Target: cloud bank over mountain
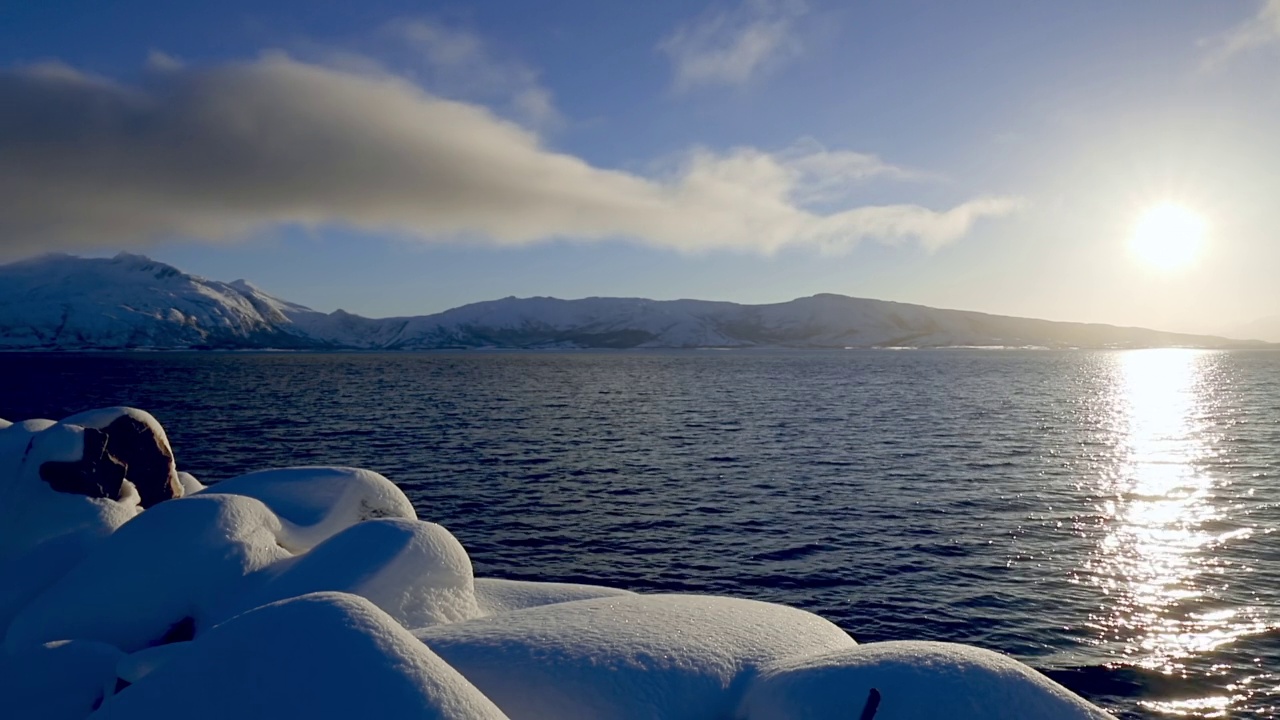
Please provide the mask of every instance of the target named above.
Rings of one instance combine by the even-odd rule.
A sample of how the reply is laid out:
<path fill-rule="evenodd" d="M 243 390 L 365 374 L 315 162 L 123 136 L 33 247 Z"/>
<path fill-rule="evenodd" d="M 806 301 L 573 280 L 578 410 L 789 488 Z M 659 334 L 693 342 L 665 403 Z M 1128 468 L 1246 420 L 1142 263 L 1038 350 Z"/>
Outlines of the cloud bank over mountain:
<path fill-rule="evenodd" d="M 137 83 L 128 84 L 87 74 L 57 63 L 0 71 L 0 253 L 13 257 L 39 250 L 129 246 L 173 238 L 232 240 L 281 224 L 345 227 L 427 240 L 468 241 L 515 245 L 552 239 L 605 240 L 621 238 L 684 252 L 726 249 L 770 253 L 791 245 L 839 252 L 867 239 L 935 248 L 964 236 L 979 219 L 1009 214 L 1019 202 L 1011 197 L 977 197 L 940 211 L 913 204 L 854 206 L 820 212 L 805 205 L 815 192 L 829 198 L 834 187 L 870 175 L 893 177 L 892 167 L 870 156 L 817 147 L 775 154 L 752 148 L 691 150 L 674 171 L 657 178 L 605 168 L 547 146 L 538 134 L 479 105 L 430 95 L 411 81 L 375 67 L 359 69 L 301 61 L 276 52 L 255 60 L 203 66 L 153 61 Z"/>

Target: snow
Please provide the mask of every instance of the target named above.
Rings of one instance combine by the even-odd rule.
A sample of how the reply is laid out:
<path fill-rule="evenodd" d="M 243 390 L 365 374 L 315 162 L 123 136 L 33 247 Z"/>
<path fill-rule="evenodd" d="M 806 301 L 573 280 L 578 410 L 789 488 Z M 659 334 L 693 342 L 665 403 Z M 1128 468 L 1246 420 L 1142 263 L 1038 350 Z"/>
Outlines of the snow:
<path fill-rule="evenodd" d="M 861 645 L 856 648 L 797 658 L 767 667 L 751 683 L 738 716 L 746 720 L 822 720 L 856 716 L 874 687 L 881 696 L 875 720 L 913 720 L 919 718 L 946 718 L 950 720 L 1100 720 L 1112 717 L 1054 682 L 1008 656 L 970 646 L 940 642 L 900 641 Z"/>
<path fill-rule="evenodd" d="M 503 709 L 514 720 L 569 718 L 690 718 L 731 717 L 740 699 L 741 689 L 759 666 L 794 656 L 854 647 L 854 641 L 835 625 L 813 614 L 784 606 L 748 600 L 694 595 L 628 595 L 554 604 L 418 631 L 418 637 Z"/>
<path fill-rule="evenodd" d="M 200 495 L 231 494 L 254 498 L 264 503 L 283 520 L 294 526 L 287 547 L 296 552 L 308 549 L 338 532 L 361 521 L 379 518 L 417 519 L 416 513 L 403 491 L 381 475 L 367 470 L 338 467 L 297 467 L 254 472 L 208 486 Z"/>
<path fill-rule="evenodd" d="M 184 718 L 188 720 L 225 720 L 229 718 L 378 718 L 382 720 L 498 720 L 505 717 L 484 695 L 381 610 L 363 598 L 337 593 L 317 593 L 260 607 L 219 625 L 178 654 L 102 705 L 93 720 Z"/>
<path fill-rule="evenodd" d="M 206 489 L 206 486 L 189 473 L 184 471 L 178 471 L 177 476 L 178 480 L 182 487 L 184 495 L 191 495 Z"/>
<path fill-rule="evenodd" d="M 626 590 L 596 585 L 527 581 L 491 578 L 475 578 L 474 591 L 478 607 L 482 615 L 491 615 L 547 605 L 604 597 L 614 597 L 635 594 Z"/>
<path fill-rule="evenodd" d="M 104 537 L 88 532 L 72 532 L 49 540 L 20 556 L 0 565 L 0 639 L 2 639 L 14 617 L 37 596 L 52 585 L 85 557 Z"/>
<path fill-rule="evenodd" d="M 110 643 L 129 653 L 158 642 L 174 626 L 192 617 L 198 630 L 209 610 L 237 590 L 244 577 L 290 555 L 279 543 L 286 531 L 278 517 L 258 501 L 238 495 L 200 495 L 167 501 L 147 510 L 97 545 L 83 560 L 27 604 L 10 625 L 4 643 L 9 650 L 60 639 L 91 639 Z"/>
<path fill-rule="evenodd" d="M 82 640 L 54 642 L 27 648 L 18 653 L 0 655 L 0 717 L 12 720 L 79 720 L 89 715 L 107 695 L 113 692 L 116 682 L 115 666 L 124 653 L 107 644 Z"/>
<path fill-rule="evenodd" d="M 471 560 L 455 536 L 438 524 L 420 520 L 404 493 L 379 473 L 347 467 L 300 467 L 251 473 L 206 488 L 168 460 L 147 467 L 181 486 L 184 496 L 157 502 L 145 510 L 123 463 L 106 462 L 104 474 L 41 476 L 44 463 L 78 463 L 90 446 L 104 459 L 103 429 L 122 416 L 144 424 L 167 450 L 168 441 L 156 420 L 138 409 L 108 408 L 54 421 L 0 422 L 0 718 L 97 719 L 344 717 L 546 720 L 565 718 L 735 718 L 739 720 L 822 720 L 855 717 L 875 688 L 880 700 L 876 720 L 913 718 L 1099 720 L 1110 716 L 1012 658 L 967 646 L 927 642 L 887 642 L 858 646 L 845 631 L 811 613 L 767 602 L 698 595 L 638 594 L 604 586 L 473 577 Z M 119 500 L 55 491 L 86 478 L 91 493 L 118 482 Z"/>
<path fill-rule="evenodd" d="M 406 519 L 379 519 L 358 523 L 329 538 L 303 555 L 282 561 L 262 570 L 247 591 L 232 600 L 221 615 L 228 616 L 275 601 L 319 591 L 341 591 L 367 598 L 405 628 L 418 628 L 478 617 L 470 559 L 464 549 L 449 532 L 437 524 Z"/>
<path fill-rule="evenodd" d="M 170 443 L 162 426 L 150 413 L 134 408 L 117 406 L 82 412 L 62 420 L 62 424 L 71 424 L 103 431 L 107 434 L 107 452 L 126 465 L 126 476 L 138 489 L 144 507 L 183 494 Z"/>
<path fill-rule="evenodd" d="M 765 306 L 696 300 L 657 301 L 640 298 L 508 298 L 466 305 L 433 315 L 371 319 L 341 311 L 326 314 L 272 296 L 243 280 L 227 283 L 200 278 L 143 256 L 123 254 L 109 259 L 51 255 L 0 266 L 0 348 L 113 348 L 156 347 L 416 349 L 474 347 L 926 347 L 989 346 L 1028 347 L 1238 346 L 1243 343 L 1205 336 L 1178 335 L 1141 329 L 1032 320 L 825 294 Z"/>
<path fill-rule="evenodd" d="M 127 683 L 136 683 L 159 668 L 188 653 L 195 646 L 193 641 L 179 641 L 156 646 L 143 649 L 122 657 L 115 666 L 115 676 Z"/>
<path fill-rule="evenodd" d="M 56 491 L 41 475 L 41 466 L 47 462 L 73 462 L 81 459 L 84 450 L 85 428 L 43 420 L 29 420 L 0 429 L 0 569 L 46 542 L 62 535 L 79 534 L 86 538 L 103 537 L 136 515 L 139 510 L 139 499 L 126 482 L 121 487 L 121 498 L 114 500 Z"/>

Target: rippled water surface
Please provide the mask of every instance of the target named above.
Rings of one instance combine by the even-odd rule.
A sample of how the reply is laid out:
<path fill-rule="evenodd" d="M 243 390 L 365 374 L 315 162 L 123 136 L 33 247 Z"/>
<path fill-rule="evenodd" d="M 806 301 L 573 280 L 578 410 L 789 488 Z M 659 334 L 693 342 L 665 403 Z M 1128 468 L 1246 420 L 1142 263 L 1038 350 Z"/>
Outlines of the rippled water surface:
<path fill-rule="evenodd" d="M 292 464 L 350 464 L 378 470 L 405 488 L 423 517 L 443 523 L 468 547 L 478 574 L 613 584 L 639 590 L 705 591 L 782 602 L 822 613 L 862 640 L 923 639 L 967 642 L 1013 654 L 1124 717 L 1275 717 L 1280 688 L 1280 353 L 1153 350 L 1120 352 L 953 351 L 316 354 L 0 354 L 0 418 L 58 417 L 91 407 L 126 403 L 152 411 L 168 429 L 182 467 L 208 482 L 254 469 Z"/>

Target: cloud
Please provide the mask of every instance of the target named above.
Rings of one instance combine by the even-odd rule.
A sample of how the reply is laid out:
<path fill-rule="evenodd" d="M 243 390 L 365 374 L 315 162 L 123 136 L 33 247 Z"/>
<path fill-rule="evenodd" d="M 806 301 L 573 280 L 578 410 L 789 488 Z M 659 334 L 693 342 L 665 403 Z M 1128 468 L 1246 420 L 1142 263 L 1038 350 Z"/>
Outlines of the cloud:
<path fill-rule="evenodd" d="M 596 167 L 572 155 L 547 149 L 534 132 L 498 117 L 484 107 L 431 95 L 401 77 L 320 66 L 276 54 L 251 61 L 204 67 L 174 65 L 150 71 L 136 87 L 82 74 L 64 65 L 44 65 L 0 72 L 0 245 L 10 255 L 54 249 L 113 248 L 172 238 L 219 240 L 243 238 L 277 225 L 338 226 L 425 240 L 518 245 L 551 239 L 604 240 L 626 238 L 653 246 L 693 252 L 722 248 L 768 253 L 793 245 L 840 252 L 867 238 L 891 243 L 912 240 L 932 249 L 964 236 L 977 220 L 1013 211 L 1015 199 L 978 198 L 941 212 L 916 205 L 853 207 L 823 214 L 806 207 L 807 196 L 841 179 L 894 172 L 870 156 L 825 151 L 819 146 L 776 155 L 750 148 L 691 151 L 667 174 L 648 176 Z"/>
<path fill-rule="evenodd" d="M 738 6 L 710 10 L 694 20 L 680 26 L 658 44 L 658 49 L 669 57 L 673 65 L 675 89 L 682 91 L 701 85 L 743 85 L 762 71 L 800 53 L 801 46 L 795 35 L 795 21 L 807 11 L 802 0 L 743 0 Z"/>
<path fill-rule="evenodd" d="M 791 193 L 798 203 L 807 205 L 845 200 L 855 188 L 869 180 L 879 178 L 903 181 L 937 181 L 943 179 L 938 175 L 892 165 L 873 155 L 844 150 L 830 150 L 812 138 L 804 138 L 779 154 L 779 160 L 794 173 L 795 185 Z"/>
<path fill-rule="evenodd" d="M 298 57 L 353 73 L 377 76 L 393 74 L 411 81 L 436 95 L 485 105 L 522 124 L 544 131 L 563 127 L 565 119 L 555 105 L 553 94 L 542 83 L 539 73 L 518 59 L 508 56 L 482 37 L 466 30 L 419 18 L 403 18 L 385 24 L 371 32 L 362 32 L 335 45 L 298 40 L 288 48 Z"/>
<path fill-rule="evenodd" d="M 376 35 L 379 53 L 386 55 L 388 42 L 403 50 L 404 67 L 411 69 L 411 77 L 439 95 L 485 103 L 505 103 L 519 120 L 538 128 L 556 127 L 563 123 L 563 117 L 555 107 L 552 93 L 541 85 L 538 73 L 519 61 L 503 57 L 489 44 L 473 33 L 420 19 L 396 21 L 385 26 Z"/>
<path fill-rule="evenodd" d="M 1241 53 L 1280 42 L 1280 0 L 1264 0 L 1257 13 L 1252 17 L 1220 36 L 1205 43 L 1208 49 L 1205 58 L 1205 67 L 1209 68 L 1218 66 L 1225 63 Z"/>

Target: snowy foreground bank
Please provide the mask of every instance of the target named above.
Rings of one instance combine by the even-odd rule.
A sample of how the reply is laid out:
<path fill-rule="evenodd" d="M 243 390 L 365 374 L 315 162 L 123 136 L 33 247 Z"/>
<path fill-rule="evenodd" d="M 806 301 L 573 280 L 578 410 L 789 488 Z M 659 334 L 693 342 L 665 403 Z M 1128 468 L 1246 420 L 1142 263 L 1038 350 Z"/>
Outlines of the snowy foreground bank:
<path fill-rule="evenodd" d="M 401 490 L 377 473 L 349 468 L 293 468 L 253 473 L 206 487 L 176 468 L 164 431 L 147 412 L 113 407 L 54 421 L 0 422 L 0 718 L 95 718 L 529 718 L 660 718 L 778 720 L 943 718 L 957 720 L 1108 718 L 1112 717 L 1015 660 L 970 646 L 925 642 L 856 643 L 835 625 L 813 614 L 779 605 L 725 597 L 633 593 L 606 587 L 474 578 L 467 552 L 443 526 L 420 520 Z"/>

